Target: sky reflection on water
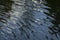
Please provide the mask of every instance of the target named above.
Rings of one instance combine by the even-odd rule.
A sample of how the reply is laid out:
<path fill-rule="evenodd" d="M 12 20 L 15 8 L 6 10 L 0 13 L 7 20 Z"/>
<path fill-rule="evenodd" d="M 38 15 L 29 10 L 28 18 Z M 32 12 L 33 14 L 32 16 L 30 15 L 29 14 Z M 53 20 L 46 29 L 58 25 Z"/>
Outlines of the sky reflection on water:
<path fill-rule="evenodd" d="M 47 0 L 28 0 L 30 1 L 26 0 L 12 0 L 14 1 L 10 0 L 5 0 L 7 1 L 1 0 L 0 3 L 0 33 L 1 37 L 0 35 L 0 40 L 60 40 L 60 14 L 59 10 L 60 12 L 59 0 L 58 1 L 56 0 L 57 1 L 52 0 L 54 1 L 50 0 L 49 1 Z"/>

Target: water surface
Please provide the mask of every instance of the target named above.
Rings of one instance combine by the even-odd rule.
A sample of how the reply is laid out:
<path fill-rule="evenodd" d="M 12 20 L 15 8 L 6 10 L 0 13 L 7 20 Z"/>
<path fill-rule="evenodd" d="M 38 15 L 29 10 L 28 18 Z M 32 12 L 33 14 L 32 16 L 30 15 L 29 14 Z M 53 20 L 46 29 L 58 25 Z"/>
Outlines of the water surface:
<path fill-rule="evenodd" d="M 59 6 L 60 2 L 59 4 L 60 1 L 58 0 L 54 1 L 56 0 L 4 0 L 6 1 L 2 0 L 0 2 L 0 40 L 60 40 L 60 4 Z"/>

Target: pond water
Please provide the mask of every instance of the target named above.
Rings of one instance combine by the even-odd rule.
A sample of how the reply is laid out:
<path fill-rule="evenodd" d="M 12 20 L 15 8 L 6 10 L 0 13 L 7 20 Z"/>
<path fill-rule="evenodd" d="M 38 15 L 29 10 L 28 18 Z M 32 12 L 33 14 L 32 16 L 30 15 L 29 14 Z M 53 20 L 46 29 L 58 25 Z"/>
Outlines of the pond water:
<path fill-rule="evenodd" d="M 60 1 L 58 0 L 7 0 L 3 1 L 5 0 L 0 0 L 0 40 L 60 40 L 60 4 L 59 6 L 60 2 L 59 4 Z"/>

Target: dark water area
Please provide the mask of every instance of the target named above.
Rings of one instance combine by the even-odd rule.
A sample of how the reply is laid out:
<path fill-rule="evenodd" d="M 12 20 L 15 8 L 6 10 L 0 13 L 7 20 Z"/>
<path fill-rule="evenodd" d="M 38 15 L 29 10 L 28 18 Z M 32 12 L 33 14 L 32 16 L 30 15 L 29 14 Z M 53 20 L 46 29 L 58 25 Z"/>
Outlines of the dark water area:
<path fill-rule="evenodd" d="M 60 0 L 0 0 L 0 40 L 60 40 Z"/>

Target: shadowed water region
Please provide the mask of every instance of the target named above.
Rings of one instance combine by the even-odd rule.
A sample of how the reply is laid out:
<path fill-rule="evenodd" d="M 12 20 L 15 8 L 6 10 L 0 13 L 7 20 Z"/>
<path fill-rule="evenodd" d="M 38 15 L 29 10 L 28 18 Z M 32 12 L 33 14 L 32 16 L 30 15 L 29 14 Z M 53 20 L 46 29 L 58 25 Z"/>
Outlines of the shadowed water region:
<path fill-rule="evenodd" d="M 60 0 L 0 0 L 0 40 L 60 40 Z"/>

